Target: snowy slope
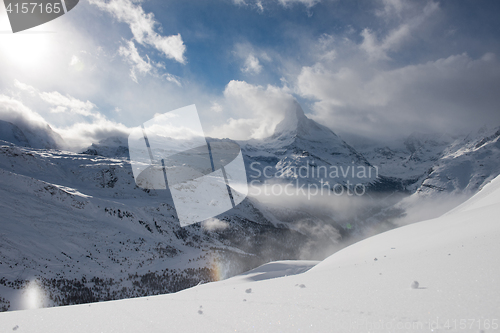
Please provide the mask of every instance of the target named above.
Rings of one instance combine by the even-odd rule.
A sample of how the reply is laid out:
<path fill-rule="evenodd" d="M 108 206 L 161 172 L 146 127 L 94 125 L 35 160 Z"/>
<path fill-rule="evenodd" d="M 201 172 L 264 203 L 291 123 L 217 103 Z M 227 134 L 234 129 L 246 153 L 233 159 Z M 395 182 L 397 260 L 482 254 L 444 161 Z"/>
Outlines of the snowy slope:
<path fill-rule="evenodd" d="M 421 195 L 427 195 L 436 192 L 445 192 L 449 193 L 464 192 L 470 195 L 474 194 L 482 185 L 495 178 L 500 172 L 500 168 L 498 162 L 500 159 L 500 127 L 492 130 L 485 130 L 473 135 L 469 135 L 461 140 L 457 140 L 448 146 L 437 163 L 432 168 L 417 191 Z"/>
<path fill-rule="evenodd" d="M 437 162 L 446 148 L 458 139 L 463 139 L 464 136 L 453 137 L 448 134 L 439 134 L 414 132 L 401 142 L 395 141 L 388 145 L 381 145 L 375 142 L 365 142 L 356 146 L 356 149 L 365 156 L 370 163 L 379 167 L 381 174 L 404 179 L 420 178 Z"/>
<path fill-rule="evenodd" d="M 413 133 L 402 144 L 395 143 L 394 147 L 373 147 L 367 146 L 358 148 L 373 165 L 379 166 L 381 174 L 394 176 L 406 180 L 414 180 L 406 188 L 412 193 L 416 193 L 420 196 L 426 196 L 438 192 L 443 192 L 447 194 L 460 193 L 465 193 L 471 196 L 484 184 L 495 178 L 500 172 L 497 161 L 500 156 L 500 128 L 489 129 L 483 128 L 476 133 L 452 136 L 448 134 Z"/>
<path fill-rule="evenodd" d="M 0 140 L 6 141 L 22 146 L 45 149 L 57 149 L 63 146 L 64 142 L 61 136 L 52 130 L 52 128 L 47 124 L 33 124 L 21 121 L 17 125 L 15 122 L 11 122 L 0 120 Z"/>
<path fill-rule="evenodd" d="M 177 291 L 204 281 L 211 281 L 240 272 L 271 260 L 297 258 L 302 244 L 309 240 L 305 236 L 282 225 L 278 226 L 271 222 L 248 200 L 215 219 L 181 229 L 167 191 L 145 190 L 138 188 L 135 184 L 128 161 L 59 151 L 40 150 L 12 145 L 0 145 L 0 152 L 0 256 L 0 299 L 0 310 L 5 304 L 10 310 L 24 307 L 15 300 L 29 281 L 36 278 L 52 296 L 44 301 L 44 305 L 71 304 L 96 300 L 112 299 Z"/>
<path fill-rule="evenodd" d="M 223 281 L 201 285 L 175 294 L 68 307 L 0 313 L 0 327 L 1 331 L 33 332 L 203 332 L 494 332 L 500 329 L 500 289 L 498 281 L 500 269 L 496 255 L 500 250 L 500 224 L 498 218 L 500 211 L 500 178 L 497 178 L 471 199 L 445 216 L 393 230 L 364 240 L 338 252 L 304 273 L 314 263 L 294 262 L 281 262 L 269 264 L 246 274 Z"/>
<path fill-rule="evenodd" d="M 341 234 L 329 223 L 335 222 L 330 211 L 320 212 L 324 221 L 318 218 L 318 209 L 313 207 L 314 215 L 297 205 L 281 208 L 269 207 L 251 199 L 246 200 L 236 208 L 211 221 L 184 229 L 179 227 L 168 191 L 143 190 L 135 185 L 127 158 L 126 139 L 109 138 L 91 146 L 84 154 L 26 148 L 5 144 L 0 149 L 0 187 L 2 212 L 0 274 L 0 297 L 6 297 L 5 306 L 10 305 L 10 310 L 24 307 L 15 301 L 21 289 L 32 279 L 37 278 L 46 290 L 53 294 L 43 305 L 70 304 L 95 300 L 112 299 L 178 290 L 201 281 L 215 280 L 255 266 L 269 260 L 311 257 L 320 250 L 322 257 L 330 253 L 323 244 L 336 245 Z M 277 170 L 288 170 L 290 166 L 323 165 L 341 165 L 349 167 L 355 162 L 366 166 L 370 166 L 359 154 L 328 129 L 307 118 L 298 105 L 278 127 L 275 136 L 259 142 L 241 143 L 246 160 L 262 162 L 261 168 L 270 165 Z M 266 156 L 276 156 L 274 164 L 269 164 Z M 319 182 L 318 178 L 304 181 Z M 163 281 L 158 284 L 150 279 Z"/>
<path fill-rule="evenodd" d="M 19 127 L 9 122 L 0 120 L 0 140 L 7 141 L 13 143 L 17 145 L 26 147 L 30 146 L 29 142 L 25 135 Z"/>
<path fill-rule="evenodd" d="M 45 305 L 66 304 L 154 294 L 178 290 L 205 281 L 216 280 L 270 260 L 297 258 L 321 259 L 339 249 L 340 237 L 353 235 L 361 237 L 365 227 L 374 227 L 379 232 L 392 226 L 380 224 L 400 215 L 410 206 L 404 202 L 391 211 L 385 209 L 401 199 L 392 193 L 403 192 L 405 183 L 417 193 L 409 199 L 423 197 L 429 191 L 432 202 L 436 202 L 434 195 L 457 192 L 467 192 L 469 196 L 498 174 L 498 132 L 489 131 L 450 142 L 450 137 L 413 134 L 405 143 L 405 162 L 387 160 L 387 166 L 396 168 L 393 177 L 381 177 L 361 179 L 372 192 L 361 198 L 340 198 L 335 196 L 313 200 L 302 197 L 278 197 L 274 202 L 249 198 L 236 208 L 210 221 L 184 229 L 179 226 L 168 191 L 142 190 L 136 186 L 127 159 L 128 151 L 125 138 L 109 138 L 94 145 L 84 154 L 21 147 L 3 142 L 0 151 L 0 188 L 2 213 L 0 231 L 0 298 L 0 308 L 10 305 L 10 310 L 24 307 L 16 300 L 30 280 L 36 277 L 52 295 Z M 240 142 L 249 174 L 249 180 L 270 181 L 257 176 L 251 165 L 256 162 L 260 171 L 268 167 L 279 175 L 273 181 L 293 182 L 297 178 L 293 171 L 303 166 L 316 171 L 322 167 L 373 166 L 366 159 L 329 129 L 307 118 L 298 104 L 276 129 L 276 133 L 268 139 Z M 11 123 L 3 123 L 5 138 L 23 145 L 23 138 Z M 312 175 L 298 179 L 305 184 L 316 184 L 327 179 Z M 446 205 L 438 203 L 443 212 L 458 203 L 454 201 Z M 349 173 L 345 179 L 332 179 L 332 183 L 351 180 Z M 437 212 L 416 206 L 418 212 Z M 372 195 L 379 189 L 389 194 Z M 472 168 L 462 168 L 465 162 L 471 164 Z M 434 190 L 442 185 L 444 191 Z"/>
<path fill-rule="evenodd" d="M 360 225 L 375 212 L 390 206 L 396 202 L 398 197 L 386 198 L 396 192 L 404 190 L 400 180 L 379 176 L 378 171 L 365 158 L 329 129 L 306 117 L 300 105 L 296 104 L 288 112 L 271 137 L 259 140 L 239 141 L 245 162 L 251 197 L 261 201 L 260 209 L 268 212 L 272 215 L 264 213 L 266 217 L 277 224 L 285 222 L 310 237 L 321 238 L 327 242 L 335 241 L 342 234 L 354 232 L 355 228 L 345 229 L 345 225 Z M 87 154 L 114 157 L 127 157 L 126 139 L 113 137 L 102 141 L 89 147 L 83 152 Z M 275 184 L 284 188 L 288 183 L 298 189 L 293 198 L 270 195 L 259 195 Z M 313 205 L 309 197 L 303 198 L 299 195 L 307 192 L 308 186 L 313 186 L 313 191 L 320 188 L 325 198 L 319 200 Z M 346 193 L 354 191 L 356 184 L 362 184 L 362 191 L 377 192 L 377 196 L 367 196 L 360 200 L 351 197 Z M 232 140 L 207 139 L 212 143 L 223 144 Z M 305 186 L 306 191 L 300 192 L 301 186 Z M 345 207 L 352 207 L 347 213 Z M 318 232 L 319 228 L 328 232 Z"/>
<path fill-rule="evenodd" d="M 374 223 L 385 220 L 392 224 L 403 225 L 437 217 L 468 199 L 473 195 L 483 186 L 500 174 L 500 128 L 489 129 L 485 127 L 478 131 L 465 135 L 458 135 L 423 133 L 413 133 L 403 142 L 394 142 L 391 147 L 385 147 L 367 144 L 355 146 L 372 164 L 378 166 L 382 175 L 391 175 L 398 179 L 409 196 L 392 206 L 381 210 L 368 219 Z"/>
<path fill-rule="evenodd" d="M 128 142 L 127 137 L 118 137 L 110 137 L 102 140 L 97 143 L 94 143 L 82 152 L 85 154 L 92 155 L 96 155 L 100 156 L 117 158 L 129 158 Z"/>

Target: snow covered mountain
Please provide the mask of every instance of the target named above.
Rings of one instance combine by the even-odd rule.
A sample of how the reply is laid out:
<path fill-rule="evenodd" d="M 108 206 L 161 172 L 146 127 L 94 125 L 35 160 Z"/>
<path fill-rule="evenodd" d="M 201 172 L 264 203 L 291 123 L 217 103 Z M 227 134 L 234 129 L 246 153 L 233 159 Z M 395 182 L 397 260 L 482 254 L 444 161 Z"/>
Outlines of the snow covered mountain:
<path fill-rule="evenodd" d="M 497 177 L 470 200 L 440 218 L 417 223 L 377 235 L 341 250 L 320 263 L 284 261 L 267 264 L 245 274 L 226 280 L 201 285 L 178 293 L 159 296 L 57 308 L 0 313 L 0 327 L 1 331 L 38 332 L 147 332 L 163 332 L 167 329 L 182 332 L 296 332 L 486 332 L 497 331 L 500 327 L 499 310 L 500 289 L 497 282 L 500 270 L 495 254 L 500 252 L 500 225 L 497 218 L 500 213 L 500 178 Z M 29 300 L 37 299 L 38 295 L 36 286 L 22 296 Z"/>
<path fill-rule="evenodd" d="M 438 211 L 421 209 L 420 198 L 447 193 L 467 193 L 461 200 L 468 198 L 499 173 L 499 131 L 488 131 L 466 137 L 434 136 L 415 133 L 398 148 L 362 150 L 363 155 L 345 142 L 329 129 L 307 118 L 298 104 L 277 127 L 274 135 L 267 139 L 238 142 L 243 152 L 249 182 L 255 189 L 266 190 L 275 185 L 305 187 L 307 195 L 252 195 L 236 208 L 203 223 L 184 228 L 180 228 L 171 197 L 167 190 L 142 190 L 135 185 L 128 158 L 126 138 L 112 137 L 93 145 L 80 154 L 54 150 L 32 148 L 32 137 L 24 130 L 10 123 L 0 122 L 2 137 L 15 144 L 0 140 L 0 187 L 2 212 L 0 234 L 0 298 L 0 309 L 19 309 L 25 306 L 17 301 L 21 293 L 35 280 L 47 293 L 46 306 L 158 294 L 177 291 L 204 281 L 218 280 L 272 260 L 306 258 L 321 259 L 341 248 L 350 237 L 362 237 L 394 227 L 393 223 L 406 214 L 413 216 L 412 222 L 424 219 L 410 210 L 428 211 L 435 215 Z M 348 189 L 354 184 L 362 184 L 364 196 L 335 195 L 336 191 Z M 309 196 L 313 187 L 326 189 L 327 195 Z M 447 205 L 440 204 L 441 213 L 458 204 L 456 200 Z"/>
<path fill-rule="evenodd" d="M 101 140 L 97 143 L 93 143 L 90 147 L 83 151 L 84 154 L 100 156 L 106 157 L 121 158 L 129 158 L 128 142 L 126 137 L 112 137 Z"/>
<path fill-rule="evenodd" d="M 2 215 L 0 267 L 0 294 L 4 299 L 4 309 L 18 309 L 24 306 L 17 302 L 18 294 L 35 278 L 50 296 L 46 301 L 45 306 L 122 298 L 177 291 L 202 281 L 209 281 L 232 275 L 271 260 L 303 257 L 304 246 L 310 254 L 322 247 L 322 243 L 336 244 L 341 236 L 335 228 L 315 220 L 314 216 L 297 208 L 288 210 L 289 219 L 279 215 L 276 209 L 249 198 L 232 210 L 204 223 L 180 229 L 172 200 L 167 191 L 139 189 L 135 184 L 128 160 L 128 151 L 122 138 L 110 138 L 92 146 L 83 154 L 51 150 L 40 150 L 1 141 L 0 154 L 0 184 Z M 281 159 L 280 165 L 307 165 L 307 161 L 318 164 L 335 162 L 335 155 L 346 166 L 352 166 L 352 160 L 368 166 L 366 161 L 332 132 L 306 118 L 299 106 L 297 112 L 279 126 L 277 134 L 266 142 L 254 142 L 246 146 L 253 154 L 253 161 L 262 161 L 261 156 L 276 153 Z M 12 126 L 8 128 L 13 134 L 7 138 L 21 145 L 22 133 Z M 254 154 L 258 144 L 264 145 L 262 155 Z M 302 223 L 301 227 L 293 224 L 298 220 Z M 330 139 L 330 145 L 323 144 Z"/>
<path fill-rule="evenodd" d="M 500 128 L 489 129 L 483 128 L 477 132 L 466 135 L 456 135 L 424 133 L 413 133 L 402 143 L 395 142 L 391 147 L 379 147 L 371 145 L 358 146 L 357 148 L 373 165 L 378 165 L 381 174 L 390 174 L 399 179 L 410 196 L 383 210 L 370 218 L 374 221 L 388 220 L 395 224 L 400 225 L 437 217 L 468 199 L 473 195 L 485 184 L 500 174 L 500 168 L 497 161 L 500 157 L 499 142 Z"/>
<path fill-rule="evenodd" d="M 0 120 L 0 140 L 2 140 L 10 142 L 20 146 L 44 149 L 60 149 L 63 144 L 63 140 L 61 136 L 52 130 L 52 128 L 47 124 L 44 126 L 40 124 L 30 124 L 25 122 L 21 122 L 17 125 L 11 122 Z"/>
<path fill-rule="evenodd" d="M 444 150 L 457 139 L 463 139 L 464 136 L 452 136 L 448 134 L 422 133 L 415 132 L 411 134 L 404 140 L 400 142 L 393 142 L 390 146 L 367 142 L 356 147 L 371 163 L 378 166 L 382 174 L 404 179 L 419 178 L 429 170 L 440 158 Z"/>
<path fill-rule="evenodd" d="M 379 166 L 381 174 L 389 175 L 408 180 L 417 178 L 407 188 L 410 192 L 425 196 L 437 192 L 451 193 L 466 192 L 469 196 L 475 193 L 481 186 L 497 176 L 500 172 L 497 161 L 500 145 L 500 128 L 488 129 L 484 128 L 475 133 L 471 133 L 467 135 L 458 135 L 423 133 L 413 133 L 401 144 L 397 144 L 393 147 L 376 147 L 366 146 L 358 148 L 371 164 Z"/>
<path fill-rule="evenodd" d="M 20 128 L 13 124 L 12 123 L 0 120 L 0 139 L 6 141 L 13 143 L 19 146 L 29 147 L 30 145 L 28 140 Z"/>
<path fill-rule="evenodd" d="M 1 141 L 0 154 L 0 184 L 2 215 L 0 251 L 0 296 L 4 298 L 4 309 L 18 309 L 24 306 L 17 301 L 20 292 L 34 279 L 51 296 L 45 300 L 45 306 L 124 298 L 177 291 L 203 281 L 210 281 L 229 276 L 271 260 L 314 256 L 326 244 L 337 246 L 341 234 L 330 222 L 335 222 L 329 214 L 306 211 L 298 206 L 281 208 L 249 198 L 235 208 L 211 220 L 184 229 L 179 226 L 173 203 L 168 191 L 139 189 L 135 184 L 127 157 L 128 151 L 123 138 L 110 138 L 95 144 L 82 154 L 53 150 L 33 149 L 14 125 L 7 124 L 6 138 L 19 145 Z M 298 105 L 296 110 L 280 124 L 275 135 L 267 141 L 241 143 L 247 163 L 262 162 L 261 169 L 271 165 L 276 170 L 290 170 L 291 166 L 336 165 L 352 167 L 353 162 L 369 167 L 365 159 L 328 129 L 306 118 Z M 275 164 L 267 163 L 267 156 L 274 155 Z M 306 182 L 318 182 L 314 177 L 305 177 Z"/>
<path fill-rule="evenodd" d="M 500 127 L 492 130 L 485 129 L 474 135 L 470 134 L 464 138 L 456 140 L 444 150 L 438 161 L 432 166 L 425 178 L 421 183 L 417 191 L 418 195 L 428 195 L 434 192 L 459 193 L 466 193 L 470 195 L 474 194 L 484 184 L 490 181 L 500 173 L 499 163 L 500 159 Z"/>
<path fill-rule="evenodd" d="M 309 240 L 305 235 L 269 219 L 249 200 L 217 218 L 185 228 L 180 227 L 171 198 L 167 191 L 139 189 L 135 184 L 129 162 L 125 160 L 58 151 L 38 150 L 0 142 L 0 205 L 2 213 L 0 228 L 0 296 L 4 298 L 4 308 L 17 309 L 24 307 L 15 301 L 19 293 L 35 276 L 50 296 L 45 305 L 69 304 L 177 291 L 204 281 L 216 280 L 256 266 L 270 260 L 299 257 L 300 245 Z"/>
<path fill-rule="evenodd" d="M 281 123 L 276 127 L 274 135 L 265 139 L 242 141 L 237 142 L 243 153 L 251 195 L 258 197 L 275 218 L 283 222 L 292 223 L 296 229 L 313 237 L 321 236 L 317 228 L 328 229 L 328 239 L 334 239 L 355 231 L 355 227 L 346 230 L 345 225 L 360 225 L 370 215 L 397 202 L 398 196 L 390 197 L 395 193 L 402 192 L 405 186 L 400 179 L 379 174 L 378 167 L 371 164 L 359 153 L 329 129 L 306 117 L 299 104 L 295 103 L 294 108 L 290 109 Z M 126 138 L 113 137 L 94 144 L 82 153 L 110 157 L 127 157 Z M 293 199 L 286 195 L 276 196 L 267 192 L 275 184 L 285 187 L 288 183 L 297 189 Z M 330 198 L 317 200 L 308 196 L 305 200 L 300 197 L 304 187 L 313 194 L 315 190 Z M 378 195 L 362 198 L 349 198 L 354 191 L 361 193 L 375 193 Z M 209 143 L 224 143 L 233 140 L 208 138 Z M 338 206 L 358 207 L 348 213 Z M 290 205 L 290 199 L 296 203 Z M 313 199 L 316 203 L 310 204 Z"/>
<path fill-rule="evenodd" d="M 306 177 L 299 177 L 302 181 L 313 182 L 319 182 L 319 178 L 330 181 L 329 172 L 321 171 L 320 167 L 335 166 L 347 168 L 353 166 L 371 167 L 370 163 L 360 154 L 329 129 L 306 117 L 299 104 L 295 102 L 295 109 L 290 110 L 283 121 L 277 125 L 274 136 L 264 139 L 239 142 L 245 154 L 249 168 L 249 179 L 267 180 L 264 173 L 255 170 L 261 171 L 268 165 L 271 169 L 266 173 L 271 175 L 286 179 L 294 179 L 299 178 L 298 172 L 292 170 L 309 166 L 319 171 L 320 177 L 316 177 L 311 169 Z M 372 176 L 359 180 L 365 183 L 374 182 L 377 176 L 374 170 Z M 344 177 L 340 177 L 342 182 L 355 178 L 350 172 Z M 255 167 L 250 167 L 253 162 Z"/>

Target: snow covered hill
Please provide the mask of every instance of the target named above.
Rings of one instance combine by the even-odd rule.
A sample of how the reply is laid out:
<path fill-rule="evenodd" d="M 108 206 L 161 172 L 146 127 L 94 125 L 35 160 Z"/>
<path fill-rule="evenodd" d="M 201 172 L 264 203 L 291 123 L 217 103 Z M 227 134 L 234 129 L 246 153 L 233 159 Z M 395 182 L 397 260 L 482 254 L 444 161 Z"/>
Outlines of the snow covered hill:
<path fill-rule="evenodd" d="M 329 129 L 306 117 L 300 105 L 295 104 L 275 130 L 273 136 L 259 140 L 238 141 L 244 157 L 251 197 L 258 199 L 261 203 L 260 207 L 272 214 L 271 220 L 277 220 L 277 223 L 287 223 L 309 237 L 318 238 L 328 241 L 356 232 L 371 215 L 397 202 L 400 198 L 392 194 L 404 192 L 404 186 L 400 179 L 379 174 L 377 167 L 371 164 L 359 153 Z M 98 156 L 115 157 L 128 157 L 127 138 L 112 137 L 92 145 L 82 153 Z M 269 190 L 275 184 L 282 189 L 289 183 L 296 190 L 293 195 L 275 195 Z M 363 194 L 367 192 L 377 195 L 352 198 L 353 191 Z M 322 199 L 310 198 L 309 192 L 324 194 Z M 211 143 L 232 142 L 228 139 L 210 139 Z M 343 207 L 350 207 L 349 212 Z"/>
<path fill-rule="evenodd" d="M 492 332 L 500 330 L 500 288 L 498 282 L 500 267 L 496 254 L 500 253 L 500 222 L 500 178 L 496 178 L 471 199 L 444 216 L 392 230 L 359 242 L 336 253 L 320 263 L 312 262 L 281 262 L 271 263 L 242 275 L 218 282 L 205 284 L 173 294 L 129 300 L 115 301 L 57 308 L 0 313 L 0 327 L 1 331 L 32 332 L 163 332 L 167 331 L 188 332 Z M 35 297 L 33 292 L 25 297 Z"/>
<path fill-rule="evenodd" d="M 52 128 L 47 124 L 44 125 L 40 124 L 33 124 L 25 122 L 21 122 L 17 125 L 11 122 L 0 120 L 0 140 L 7 141 L 20 146 L 47 149 L 60 149 L 63 145 L 63 140 L 61 136 L 52 130 Z"/>
<path fill-rule="evenodd" d="M 0 298 L 0 309 L 17 309 L 25 307 L 17 301 L 18 296 L 35 278 L 50 296 L 43 301 L 45 306 L 68 304 L 171 292 L 195 285 L 201 281 L 211 281 L 240 272 L 271 260 L 297 258 L 302 244 L 311 239 L 283 224 L 279 225 L 264 216 L 265 210 L 257 209 L 251 200 L 246 200 L 235 208 L 211 220 L 185 228 L 180 227 L 171 198 L 167 191 L 139 189 L 135 184 L 129 162 L 123 159 L 114 159 L 54 150 L 50 151 L 17 146 L 3 142 L 0 148 L 0 205 L 1 210 L 0 237 Z"/>
<path fill-rule="evenodd" d="M 290 109 L 271 137 L 257 140 L 239 141 L 245 159 L 248 181 L 250 185 L 250 194 L 259 199 L 278 220 L 290 222 L 305 234 L 333 234 L 334 229 L 344 237 L 359 233 L 369 217 L 394 204 L 400 199 L 400 195 L 407 195 L 401 179 L 380 173 L 377 165 L 372 164 L 362 155 L 328 128 L 308 118 L 298 103 L 295 103 L 294 108 Z M 274 186 L 282 189 L 288 185 L 293 186 L 292 195 L 288 195 L 282 191 L 273 192 Z M 372 224 L 379 224 L 378 220 Z"/>
<path fill-rule="evenodd" d="M 197 284 L 233 275 L 271 260 L 288 259 L 323 259 L 349 242 L 393 227 L 393 223 L 406 214 L 414 218 L 410 222 L 423 219 L 422 213 L 437 214 L 436 208 L 422 209 L 419 199 L 428 196 L 443 212 L 457 205 L 456 199 L 446 205 L 435 199 L 438 194 L 465 192 L 464 200 L 499 173 L 499 134 L 496 130 L 466 137 L 411 135 L 400 150 L 367 151 L 366 158 L 327 128 L 307 118 L 297 104 L 277 127 L 274 135 L 266 139 L 238 142 L 244 154 L 249 182 L 259 190 L 285 183 L 298 186 L 326 187 L 327 196 L 293 195 L 252 195 L 234 209 L 201 224 L 180 228 L 169 191 L 139 189 L 135 184 L 129 164 L 126 138 L 112 137 L 93 145 L 82 154 L 46 149 L 34 149 L 27 131 L 7 122 L 0 122 L 1 137 L 14 143 L 0 141 L 0 206 L 2 210 L 0 233 L 0 310 L 25 308 L 18 298 L 33 283 L 40 285 L 49 295 L 42 301 L 45 306 L 68 304 L 172 292 Z M 362 196 L 335 196 L 335 190 L 347 188 L 349 182 L 362 184 L 368 192 Z M 400 202 L 401 198 L 413 193 L 411 197 Z M 366 172 L 358 175 L 358 167 Z"/>
<path fill-rule="evenodd" d="M 336 222 L 328 211 L 318 218 L 318 208 L 313 208 L 313 212 L 304 211 L 301 206 L 278 208 L 263 204 L 251 198 L 224 214 L 206 222 L 186 228 L 180 228 L 169 191 L 139 189 L 135 184 L 127 157 L 126 139 L 110 138 L 93 145 L 83 155 L 54 150 L 32 149 L 28 139 L 23 141 L 23 132 L 11 124 L 6 124 L 6 138 L 19 145 L 1 142 L 0 153 L 0 186 L 2 215 L 0 251 L 0 309 L 20 309 L 26 306 L 18 302 L 19 294 L 34 281 L 50 295 L 41 302 L 47 306 L 147 295 L 177 291 L 203 281 L 210 281 L 229 276 L 271 260 L 310 257 L 319 252 L 329 254 L 331 250 L 323 245 L 336 246 L 342 234 L 330 223 Z M 275 154 L 280 162 L 273 165 L 274 169 L 324 164 L 351 167 L 354 161 L 368 167 L 365 160 L 330 130 L 307 119 L 298 105 L 278 128 L 276 135 L 265 142 L 254 142 L 245 158 L 252 154 L 253 161 L 263 161 L 261 156 Z M 305 181 L 318 182 L 313 177 Z M 262 150 L 256 155 L 256 147 Z"/>

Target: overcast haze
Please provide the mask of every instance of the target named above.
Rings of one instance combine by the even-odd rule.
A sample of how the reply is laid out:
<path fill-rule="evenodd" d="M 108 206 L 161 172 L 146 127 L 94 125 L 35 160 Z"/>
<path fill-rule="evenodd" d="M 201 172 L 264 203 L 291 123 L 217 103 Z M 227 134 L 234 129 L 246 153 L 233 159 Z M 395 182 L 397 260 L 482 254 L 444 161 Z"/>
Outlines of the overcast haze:
<path fill-rule="evenodd" d="M 483 125 L 500 126 L 500 44 L 499 1 L 413 1 L 391 0 L 367 1 L 295 0 L 199 0 L 181 1 L 81 0 L 79 5 L 65 16 L 25 32 L 12 34 L 4 6 L 0 4 L 0 118 L 8 121 L 41 124 L 48 123 L 74 150 L 112 135 L 122 135 L 155 115 L 196 103 L 208 135 L 238 139 L 259 138 L 272 134 L 275 126 L 297 100 L 309 117 L 329 127 L 347 139 L 363 137 L 373 140 L 398 140 L 414 131 L 460 133 L 473 130 Z"/>

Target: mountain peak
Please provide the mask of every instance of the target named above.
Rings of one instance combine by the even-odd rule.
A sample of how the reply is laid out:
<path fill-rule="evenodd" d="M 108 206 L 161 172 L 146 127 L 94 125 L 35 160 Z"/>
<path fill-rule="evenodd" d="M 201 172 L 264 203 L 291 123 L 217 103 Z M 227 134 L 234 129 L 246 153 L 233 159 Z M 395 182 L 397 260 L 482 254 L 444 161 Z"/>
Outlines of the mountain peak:
<path fill-rule="evenodd" d="M 306 127 L 306 123 L 310 120 L 305 116 L 304 112 L 299 104 L 295 100 L 294 102 L 293 108 L 287 111 L 284 118 L 276 127 L 274 136 L 278 135 L 278 136 L 282 133 L 288 133 L 298 131 Z"/>
<path fill-rule="evenodd" d="M 311 141 L 326 141 L 324 142 L 332 141 L 336 142 L 341 139 L 330 129 L 325 126 L 319 124 L 315 121 L 307 117 L 301 107 L 297 102 L 294 102 L 294 107 L 292 108 L 285 114 L 285 118 L 277 125 L 274 133 L 271 138 L 282 141 L 299 138 Z"/>

